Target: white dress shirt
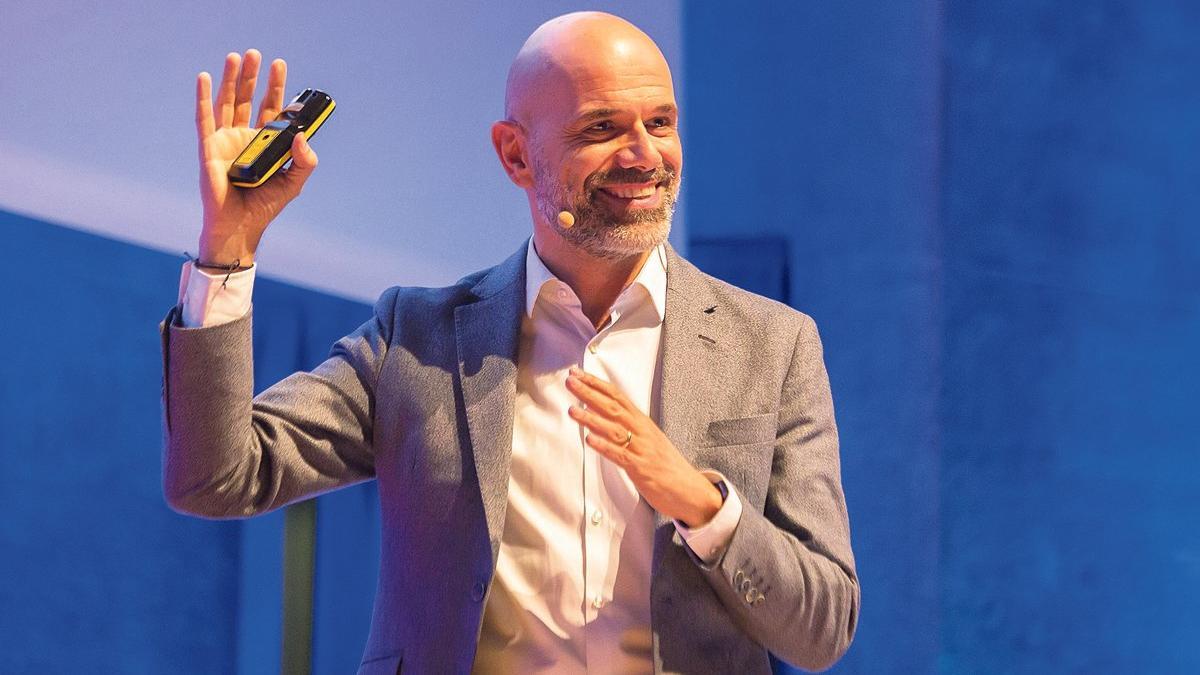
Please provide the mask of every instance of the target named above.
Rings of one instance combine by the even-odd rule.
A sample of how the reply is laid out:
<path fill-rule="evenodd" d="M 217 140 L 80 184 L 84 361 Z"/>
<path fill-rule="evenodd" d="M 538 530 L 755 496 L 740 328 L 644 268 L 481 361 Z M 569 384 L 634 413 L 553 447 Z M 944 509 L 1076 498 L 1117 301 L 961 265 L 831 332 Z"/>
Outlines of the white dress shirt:
<path fill-rule="evenodd" d="M 615 384 L 645 415 L 659 412 L 660 348 L 666 296 L 665 254 L 661 246 L 652 253 L 632 284 L 624 289 L 613 304 L 609 321 L 598 332 L 584 315 L 576 293 L 547 269 L 530 241 L 526 262 L 526 310 L 521 326 L 507 510 L 496 568 L 486 606 L 474 670 L 481 673 L 619 673 L 652 672 L 650 594 L 654 514 L 625 472 L 584 444 L 584 429 L 566 413 L 577 400 L 565 387 L 571 365 Z M 231 274 L 210 274 L 185 263 L 180 284 L 183 321 L 186 326 L 212 326 L 238 318 L 248 312 L 255 269 Z M 726 487 L 726 500 L 712 521 L 692 529 L 675 520 L 675 526 L 690 548 L 707 562 L 716 561 L 740 519 L 741 503 L 732 487 L 718 472 L 704 471 L 707 478 Z"/>

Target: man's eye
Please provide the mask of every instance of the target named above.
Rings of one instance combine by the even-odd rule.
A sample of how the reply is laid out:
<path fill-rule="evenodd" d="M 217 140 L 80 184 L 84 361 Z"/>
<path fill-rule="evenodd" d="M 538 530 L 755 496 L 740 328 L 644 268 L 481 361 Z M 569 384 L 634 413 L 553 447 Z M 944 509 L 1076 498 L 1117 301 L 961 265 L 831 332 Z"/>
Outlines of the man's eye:
<path fill-rule="evenodd" d="M 592 125 L 589 129 L 591 131 L 600 132 L 604 132 L 611 131 L 614 127 L 611 121 L 604 121 Z"/>
<path fill-rule="evenodd" d="M 665 128 L 671 126 L 671 119 L 664 117 L 660 117 L 651 120 L 651 126 L 655 128 Z"/>

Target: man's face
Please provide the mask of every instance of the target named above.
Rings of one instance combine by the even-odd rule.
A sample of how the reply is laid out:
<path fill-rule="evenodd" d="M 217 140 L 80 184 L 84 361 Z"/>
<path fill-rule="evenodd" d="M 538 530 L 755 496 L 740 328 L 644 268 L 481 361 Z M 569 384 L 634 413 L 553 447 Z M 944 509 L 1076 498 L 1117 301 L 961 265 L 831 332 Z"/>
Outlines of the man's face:
<path fill-rule="evenodd" d="M 614 259 L 630 257 L 651 249 L 666 240 L 680 183 L 682 154 L 677 125 L 678 114 L 669 73 L 661 58 L 649 59 L 632 54 L 622 60 L 619 50 L 616 58 L 598 59 L 571 70 L 561 81 L 563 91 L 532 120 L 530 150 L 537 209 L 563 238 L 595 257 Z M 564 228 L 557 219 L 561 210 L 571 211 L 575 218 L 574 227 Z"/>

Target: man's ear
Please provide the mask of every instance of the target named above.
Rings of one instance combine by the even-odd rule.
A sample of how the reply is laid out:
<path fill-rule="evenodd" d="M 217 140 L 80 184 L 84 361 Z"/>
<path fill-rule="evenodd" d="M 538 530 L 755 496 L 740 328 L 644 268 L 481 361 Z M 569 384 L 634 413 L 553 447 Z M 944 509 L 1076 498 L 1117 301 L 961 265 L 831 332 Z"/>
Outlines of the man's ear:
<path fill-rule="evenodd" d="M 514 184 L 522 188 L 528 189 L 534 186 L 532 170 L 528 161 L 527 142 L 524 129 L 514 121 L 502 120 L 494 123 L 491 128 L 492 141 L 498 157 L 504 169 Z"/>

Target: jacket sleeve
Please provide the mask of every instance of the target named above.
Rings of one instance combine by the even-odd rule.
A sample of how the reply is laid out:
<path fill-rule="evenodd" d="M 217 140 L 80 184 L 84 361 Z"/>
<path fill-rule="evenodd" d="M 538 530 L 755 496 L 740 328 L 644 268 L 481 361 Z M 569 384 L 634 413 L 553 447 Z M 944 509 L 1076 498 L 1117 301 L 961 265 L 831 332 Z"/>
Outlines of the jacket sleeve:
<path fill-rule="evenodd" d="M 185 328 L 179 324 L 180 306 L 174 307 L 160 326 L 164 359 L 163 402 L 164 426 L 163 487 L 167 503 L 176 511 L 211 518 L 238 518 L 262 513 L 340 487 L 374 477 L 372 434 L 377 379 L 387 348 L 397 289 L 390 290 L 377 301 L 374 317 L 335 344 L 328 358 L 311 372 L 295 373 L 253 397 L 252 312 L 235 321 L 208 328 Z"/>
<path fill-rule="evenodd" d="M 839 445 L 829 385 L 816 326 L 806 315 L 798 334 L 781 395 L 778 432 L 764 512 L 745 507 L 724 555 L 712 565 L 700 565 L 725 607 L 744 631 L 782 660 L 809 670 L 822 670 L 834 664 L 849 647 L 856 629 L 860 594 L 850 543 L 848 517 L 840 479 Z"/>

